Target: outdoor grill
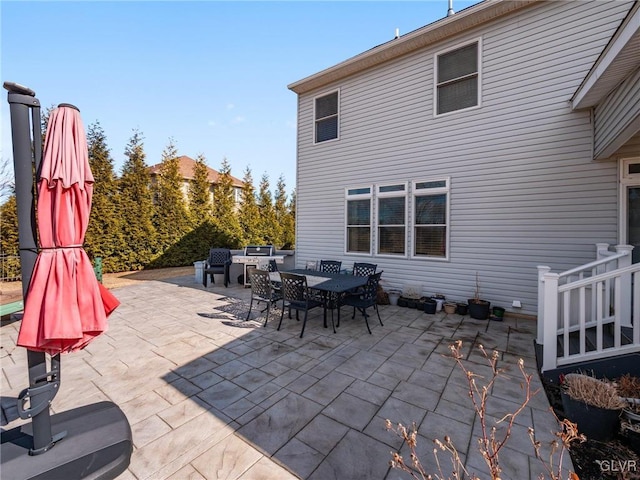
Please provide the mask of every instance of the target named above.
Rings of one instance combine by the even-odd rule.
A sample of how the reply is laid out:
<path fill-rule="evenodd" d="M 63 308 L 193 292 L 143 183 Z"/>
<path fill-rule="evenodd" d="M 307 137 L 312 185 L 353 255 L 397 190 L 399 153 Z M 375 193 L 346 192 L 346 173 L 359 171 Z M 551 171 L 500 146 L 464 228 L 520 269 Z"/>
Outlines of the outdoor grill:
<path fill-rule="evenodd" d="M 232 263 L 240 263 L 244 265 L 244 286 L 249 286 L 250 282 L 249 273 L 251 269 L 258 268 L 259 265 L 263 263 L 267 264 L 271 260 L 275 260 L 276 263 L 280 264 L 284 263 L 284 255 L 275 255 L 275 248 L 271 245 L 254 246 L 246 246 L 242 255 L 232 255 Z"/>

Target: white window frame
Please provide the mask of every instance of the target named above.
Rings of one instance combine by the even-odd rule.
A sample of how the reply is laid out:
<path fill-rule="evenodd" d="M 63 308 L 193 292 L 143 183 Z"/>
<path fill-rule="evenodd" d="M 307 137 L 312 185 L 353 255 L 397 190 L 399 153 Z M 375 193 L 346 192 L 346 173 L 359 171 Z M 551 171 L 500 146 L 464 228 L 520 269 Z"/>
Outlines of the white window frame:
<path fill-rule="evenodd" d="M 434 117 L 441 117 L 457 113 L 480 108 L 482 104 L 482 37 L 480 37 L 472 40 L 457 44 L 444 50 L 439 51 L 434 54 L 433 101 L 433 113 Z M 464 47 L 474 44 L 475 42 L 478 46 L 477 53 L 478 56 L 477 61 L 477 104 L 473 106 L 438 114 L 438 58 L 441 56 Z"/>
<path fill-rule="evenodd" d="M 450 219 L 451 197 L 451 177 L 435 177 L 417 180 L 412 182 L 412 189 L 411 193 L 412 201 L 412 206 L 411 231 L 412 235 L 411 256 L 412 259 L 423 260 L 449 261 L 450 257 L 450 247 L 451 225 Z M 416 222 L 416 197 L 441 195 L 446 194 L 446 202 L 445 225 L 446 229 L 445 252 L 445 256 L 418 255 L 415 253 L 416 241 L 416 230 L 418 226 Z M 445 187 L 436 187 L 425 189 L 417 189 L 417 185 L 421 183 L 441 182 L 445 182 Z"/>
<path fill-rule="evenodd" d="M 395 182 L 392 183 L 376 185 L 375 192 L 376 192 L 375 205 L 375 256 L 377 257 L 408 258 L 408 237 L 409 215 L 408 182 Z M 384 253 L 380 252 L 380 228 L 382 227 L 379 216 L 380 208 L 380 199 L 389 198 L 403 197 L 405 201 L 404 224 L 404 254 Z M 397 186 L 402 186 L 404 190 L 400 191 L 381 192 L 386 187 L 394 187 Z M 386 227 L 393 226 L 401 226 L 399 225 L 385 225 Z"/>
<path fill-rule="evenodd" d="M 630 165 L 640 164 L 640 157 L 633 157 L 629 158 L 624 158 L 619 161 L 619 166 L 620 170 L 619 175 L 620 180 L 619 185 L 619 229 L 618 243 L 628 243 L 628 220 L 627 189 L 630 187 L 635 187 L 640 186 L 640 174 L 628 173 L 629 171 Z"/>
<path fill-rule="evenodd" d="M 314 145 L 320 145 L 336 141 L 340 139 L 340 128 L 341 106 L 341 93 L 340 89 L 333 89 L 335 90 L 328 91 L 318 95 L 313 98 L 313 141 Z M 325 97 L 331 95 L 337 93 L 337 113 L 334 115 L 328 116 L 321 119 L 316 118 L 316 109 L 317 99 Z M 337 118 L 337 134 L 336 138 L 320 141 L 317 140 L 317 131 L 316 127 L 319 120 L 325 120 L 334 116 Z"/>
<path fill-rule="evenodd" d="M 374 218 L 374 212 L 373 195 L 374 189 L 373 185 L 362 185 L 345 188 L 344 219 L 344 230 L 345 234 L 344 243 L 344 253 L 347 255 L 351 255 L 371 257 L 374 232 L 374 226 L 373 222 Z M 363 200 L 368 199 L 370 203 L 369 228 L 370 233 L 369 244 L 369 252 L 348 251 L 349 228 L 356 228 L 359 226 L 354 226 L 350 227 L 348 223 L 348 202 L 355 200 Z M 349 190 L 359 190 L 362 189 L 369 189 L 369 193 L 356 193 L 350 194 Z"/>

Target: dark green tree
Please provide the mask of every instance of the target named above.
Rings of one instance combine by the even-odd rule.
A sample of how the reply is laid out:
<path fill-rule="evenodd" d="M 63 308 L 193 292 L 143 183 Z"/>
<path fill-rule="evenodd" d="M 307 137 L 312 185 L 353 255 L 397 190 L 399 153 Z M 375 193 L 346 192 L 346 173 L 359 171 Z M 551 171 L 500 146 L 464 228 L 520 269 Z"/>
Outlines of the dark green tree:
<path fill-rule="evenodd" d="M 238 213 L 240 225 L 244 233 L 243 244 L 248 245 L 253 245 L 262 243 L 262 236 L 260 230 L 260 212 L 257 204 L 251 169 L 247 167 L 244 174 L 243 179 L 244 184 L 242 189 L 240 205 Z"/>
<path fill-rule="evenodd" d="M 85 237 L 85 249 L 91 258 L 102 257 L 103 272 L 113 272 L 118 271 L 123 267 L 122 256 L 128 249 L 123 237 L 119 193 L 113 163 L 107 144 L 105 134 L 98 121 L 88 127 L 87 139 L 89 162 L 94 179 L 91 215 Z"/>
<path fill-rule="evenodd" d="M 295 249 L 295 233 L 296 211 L 296 192 L 295 188 L 292 192 L 289 202 L 287 206 L 287 215 L 284 222 L 283 227 L 283 249 Z"/>
<path fill-rule="evenodd" d="M 171 138 L 162 155 L 162 159 L 157 180 L 152 188 L 155 205 L 153 221 L 156 232 L 159 251 L 163 252 L 176 243 L 191 230 L 186 206 L 185 197 L 182 189 L 183 179 L 179 167 L 179 163 L 176 146 Z"/>
<path fill-rule="evenodd" d="M 1 262 L 0 267 L 3 269 L 0 272 L 0 277 L 9 279 L 18 277 L 20 273 L 18 232 L 17 209 L 16 199 L 15 195 L 10 195 L 6 201 L 0 207 L 0 254 L 7 257 L 5 261 Z"/>
<path fill-rule="evenodd" d="M 218 245 L 233 248 L 239 248 L 242 244 L 243 233 L 238 220 L 230 166 L 226 158 L 224 158 L 221 165 L 220 174 L 214 192 L 214 202 L 213 209 L 214 223 L 218 230 L 223 233 L 226 245 Z"/>
<path fill-rule="evenodd" d="M 150 187 L 150 178 L 143 145 L 143 137 L 139 131 L 135 130 L 125 150 L 127 158 L 123 166 L 119 186 L 121 205 L 120 214 L 122 219 L 124 239 L 128 247 L 128 254 L 124 261 L 124 269 L 134 270 L 145 268 L 158 252 L 156 241 L 156 233 L 152 221 L 154 209 Z"/>
<path fill-rule="evenodd" d="M 280 248 L 293 245 L 295 241 L 295 226 L 287 204 L 286 184 L 283 175 L 281 175 L 278 180 L 275 193 L 274 205 L 276 221 L 280 227 L 279 236 L 277 240 L 277 244 Z"/>
<path fill-rule="evenodd" d="M 258 198 L 258 202 L 260 214 L 260 229 L 263 240 L 264 243 L 276 245 L 281 235 L 281 226 L 277 223 L 272 194 L 270 190 L 270 187 L 268 175 L 264 172 L 259 187 Z"/>
<path fill-rule="evenodd" d="M 188 194 L 189 200 L 189 213 L 193 227 L 195 227 L 202 224 L 207 221 L 211 221 L 212 217 L 212 204 L 210 190 L 210 185 L 208 177 L 208 170 L 205 158 L 201 153 L 196 157 L 193 172 L 193 179 L 189 184 Z"/>

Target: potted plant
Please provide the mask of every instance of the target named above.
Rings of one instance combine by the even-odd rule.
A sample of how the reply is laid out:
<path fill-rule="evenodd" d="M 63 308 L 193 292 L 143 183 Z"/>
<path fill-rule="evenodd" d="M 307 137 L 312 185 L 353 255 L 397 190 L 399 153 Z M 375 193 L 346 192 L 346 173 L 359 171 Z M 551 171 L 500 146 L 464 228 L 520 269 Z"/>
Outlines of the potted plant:
<path fill-rule="evenodd" d="M 460 302 L 456 304 L 456 313 L 463 316 L 468 314 L 468 304 L 463 302 Z"/>
<path fill-rule="evenodd" d="M 479 275 L 476 271 L 476 276 L 474 297 L 468 300 L 468 304 L 469 314 L 472 318 L 476 319 L 485 320 L 489 317 L 490 309 L 490 302 L 480 298 L 480 292 Z"/>
<path fill-rule="evenodd" d="M 616 386 L 619 396 L 622 397 L 626 404 L 622 414 L 623 419 L 629 423 L 640 425 L 640 378 L 637 377 L 630 374 L 625 374 L 616 381 Z"/>
<path fill-rule="evenodd" d="M 442 310 L 444 303 L 446 299 L 444 295 L 439 293 L 437 293 L 431 297 L 436 303 L 436 312 L 440 312 Z"/>
<path fill-rule="evenodd" d="M 402 297 L 406 300 L 407 305 L 406 306 L 410 308 L 417 308 L 421 294 L 421 285 L 418 283 L 408 282 L 403 285 L 402 293 Z"/>
<path fill-rule="evenodd" d="M 390 305 L 395 306 L 398 304 L 398 300 L 400 296 L 401 292 L 400 290 L 396 289 L 391 289 L 386 293 L 388 293 L 388 297 L 389 299 Z"/>
<path fill-rule="evenodd" d="M 571 373 L 563 376 L 561 394 L 564 413 L 567 418 L 578 425 L 578 430 L 589 438 L 601 441 L 607 441 L 615 435 L 619 427 L 619 416 L 621 411 L 626 405 L 620 396 L 614 384 L 591 376 L 579 373 Z"/>
<path fill-rule="evenodd" d="M 452 314 L 456 312 L 456 308 L 457 306 L 455 303 L 451 302 L 445 302 L 443 306 L 444 310 L 446 314 Z"/>
<path fill-rule="evenodd" d="M 437 301 L 432 298 L 425 298 L 424 301 L 424 309 L 425 313 L 430 314 L 434 314 L 436 313 L 437 305 Z"/>
<path fill-rule="evenodd" d="M 504 317 L 505 311 L 504 307 L 495 306 L 493 307 L 492 308 L 492 314 L 493 314 L 491 319 L 497 321 L 502 321 Z"/>

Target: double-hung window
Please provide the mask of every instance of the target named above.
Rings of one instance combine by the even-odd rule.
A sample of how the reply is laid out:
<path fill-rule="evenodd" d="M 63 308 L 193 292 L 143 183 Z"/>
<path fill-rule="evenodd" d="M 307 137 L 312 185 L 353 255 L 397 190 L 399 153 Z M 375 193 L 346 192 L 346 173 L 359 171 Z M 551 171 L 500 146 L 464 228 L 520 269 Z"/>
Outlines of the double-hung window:
<path fill-rule="evenodd" d="M 319 143 L 339 138 L 339 90 L 329 94 L 314 98 L 314 137 L 315 143 Z"/>
<path fill-rule="evenodd" d="M 436 55 L 435 65 L 436 69 L 436 115 L 478 106 L 480 102 L 480 40 L 470 44 L 445 52 Z"/>
<path fill-rule="evenodd" d="M 350 253 L 371 254 L 371 218 L 372 187 L 366 187 L 346 189 L 346 228 L 347 232 L 346 241 L 346 252 Z"/>
<path fill-rule="evenodd" d="M 386 185 L 378 186 L 376 194 L 377 200 L 377 253 L 384 255 L 406 255 L 406 245 L 407 201 L 406 197 L 408 185 L 404 184 Z"/>
<path fill-rule="evenodd" d="M 414 229 L 413 254 L 417 257 L 435 257 L 448 258 L 449 214 L 449 179 L 438 179 L 434 180 L 413 182 L 413 193 Z"/>

